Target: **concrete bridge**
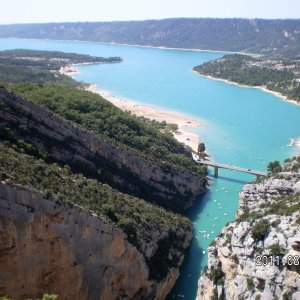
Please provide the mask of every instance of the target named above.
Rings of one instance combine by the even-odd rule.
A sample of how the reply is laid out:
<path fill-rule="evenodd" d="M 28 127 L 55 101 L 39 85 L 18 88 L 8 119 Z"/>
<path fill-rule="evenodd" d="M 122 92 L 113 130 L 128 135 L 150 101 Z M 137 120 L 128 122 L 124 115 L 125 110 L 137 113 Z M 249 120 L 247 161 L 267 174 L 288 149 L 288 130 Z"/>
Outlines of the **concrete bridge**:
<path fill-rule="evenodd" d="M 233 166 L 229 165 L 221 164 L 209 161 L 203 160 L 196 160 L 197 163 L 213 167 L 215 168 L 214 175 L 215 178 L 219 177 L 218 176 L 218 170 L 219 168 L 231 170 L 246 173 L 258 176 L 258 178 L 263 176 L 267 176 L 267 173 L 265 172 L 254 170 L 238 167 Z"/>

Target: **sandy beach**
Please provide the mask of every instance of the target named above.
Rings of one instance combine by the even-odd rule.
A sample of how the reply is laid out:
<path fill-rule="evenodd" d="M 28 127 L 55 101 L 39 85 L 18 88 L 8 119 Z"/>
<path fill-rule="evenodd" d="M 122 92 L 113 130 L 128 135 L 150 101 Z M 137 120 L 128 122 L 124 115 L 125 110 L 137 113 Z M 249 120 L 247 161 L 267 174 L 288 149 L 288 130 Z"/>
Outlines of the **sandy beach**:
<path fill-rule="evenodd" d="M 137 116 L 142 116 L 159 122 L 164 121 L 178 125 L 178 131 L 173 133 L 174 137 L 180 142 L 192 148 L 196 153 L 200 140 L 198 135 L 194 133 L 189 131 L 188 128 L 198 128 L 202 125 L 200 120 L 191 117 L 184 114 L 172 111 L 167 111 L 160 108 L 155 107 L 134 101 L 120 98 L 116 97 L 108 92 L 99 89 L 97 85 L 92 84 L 87 87 L 86 91 L 87 90 L 100 95 L 104 98 L 112 103 L 124 111 L 131 111 L 131 113 Z"/>
<path fill-rule="evenodd" d="M 190 128 L 198 128 L 203 125 L 200 120 L 184 114 L 178 112 L 166 110 L 156 107 L 137 102 L 132 100 L 124 99 L 117 97 L 106 91 L 102 90 L 95 84 L 91 84 L 86 87 L 86 90 L 100 95 L 104 98 L 109 101 L 116 106 L 124 111 L 131 111 L 131 113 L 137 116 L 142 116 L 149 119 L 159 121 L 166 121 L 167 123 L 176 124 L 178 125 L 178 130 L 172 134 L 179 142 L 183 143 L 187 146 L 191 147 L 193 151 L 197 152 L 198 146 L 200 139 L 198 135 L 188 130 Z M 70 76 L 80 73 L 75 64 L 62 67 L 58 73 Z"/>
<path fill-rule="evenodd" d="M 59 70 L 59 73 L 65 75 L 69 76 L 73 76 L 79 73 L 78 69 L 74 66 L 76 65 L 68 65 L 63 67 Z"/>
<path fill-rule="evenodd" d="M 178 125 L 178 130 L 172 134 L 180 142 L 192 148 L 196 153 L 200 139 L 198 135 L 188 130 L 190 128 L 199 128 L 204 125 L 200 120 L 178 112 L 165 110 L 161 108 L 152 106 L 132 100 L 119 98 L 106 91 L 102 90 L 96 84 L 91 84 L 87 86 L 86 90 L 98 94 L 116 106 L 124 111 L 131 111 L 131 113 L 137 116 L 142 116 L 149 119 L 159 121 L 159 122 L 164 121 Z M 277 92 L 269 90 L 263 87 L 257 86 L 249 86 L 243 85 L 224 79 L 216 78 L 211 76 L 200 74 L 194 70 L 195 74 L 215 80 L 222 81 L 226 83 L 246 88 L 256 88 L 272 94 L 280 98 L 285 101 L 290 102 L 300 107 L 300 105 L 297 101 L 291 100 L 285 96 Z M 72 64 L 61 68 L 59 72 L 64 75 L 71 76 L 78 74 L 78 70 L 75 64 Z M 293 144 L 300 148 L 300 139 L 296 139 Z"/>

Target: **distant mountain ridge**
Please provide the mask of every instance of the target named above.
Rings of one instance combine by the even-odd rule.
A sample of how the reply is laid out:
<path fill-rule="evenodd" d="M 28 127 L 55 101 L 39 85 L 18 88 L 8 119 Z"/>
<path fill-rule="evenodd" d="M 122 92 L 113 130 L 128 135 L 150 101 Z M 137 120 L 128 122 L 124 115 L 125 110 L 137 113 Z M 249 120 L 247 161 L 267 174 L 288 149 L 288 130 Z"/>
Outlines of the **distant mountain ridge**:
<path fill-rule="evenodd" d="M 160 47 L 169 47 L 180 48 L 214 50 L 254 53 L 292 57 L 300 56 L 300 19 L 275 20 L 253 19 L 192 19 L 179 18 L 177 19 L 172 19 L 137 21 L 95 22 L 28 24 L 0 25 L 0 37 L 5 38 L 10 37 L 44 39 L 73 40 L 139 45 Z"/>

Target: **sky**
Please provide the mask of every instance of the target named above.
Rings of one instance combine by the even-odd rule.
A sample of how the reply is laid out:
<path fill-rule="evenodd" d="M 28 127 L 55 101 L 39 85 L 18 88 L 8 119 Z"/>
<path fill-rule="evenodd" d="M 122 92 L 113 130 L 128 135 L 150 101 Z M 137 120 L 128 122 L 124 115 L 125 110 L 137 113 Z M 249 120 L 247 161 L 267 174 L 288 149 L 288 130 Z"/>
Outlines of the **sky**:
<path fill-rule="evenodd" d="M 178 17 L 207 17 L 228 18 L 232 17 L 253 18 L 300 18 L 300 0 L 0 0 L 0 24 L 25 23 L 85 21 L 107 21 L 130 20 L 160 19 Z"/>

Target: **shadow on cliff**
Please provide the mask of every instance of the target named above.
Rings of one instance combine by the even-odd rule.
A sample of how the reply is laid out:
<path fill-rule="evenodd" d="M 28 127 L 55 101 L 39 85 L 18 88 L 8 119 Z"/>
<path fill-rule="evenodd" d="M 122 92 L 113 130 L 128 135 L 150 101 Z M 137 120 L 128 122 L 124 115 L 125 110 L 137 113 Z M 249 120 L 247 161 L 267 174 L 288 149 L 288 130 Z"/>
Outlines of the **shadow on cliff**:
<path fill-rule="evenodd" d="M 207 250 L 199 246 L 197 239 L 193 238 L 190 247 L 186 253 L 184 261 L 180 270 L 180 276 L 171 292 L 169 294 L 166 299 L 168 300 L 173 299 L 182 299 L 184 294 L 184 299 L 189 299 L 194 300 L 196 297 L 198 282 L 200 276 L 201 270 L 201 266 L 205 265 L 207 261 L 206 255 L 203 255 L 203 251 Z M 199 214 L 203 211 L 204 208 L 211 198 L 210 191 L 205 194 L 197 197 L 195 204 L 191 208 L 187 210 L 186 215 L 190 218 L 192 222 L 196 222 L 199 218 Z"/>
<path fill-rule="evenodd" d="M 195 300 L 197 292 L 198 282 L 202 270 L 207 263 L 207 248 L 214 234 L 211 234 L 211 238 L 206 238 L 198 232 L 200 228 L 204 229 L 210 228 L 212 217 L 217 215 L 215 210 L 219 210 L 218 206 L 211 205 L 215 199 L 219 199 L 226 207 L 226 210 L 230 216 L 230 211 L 236 211 L 238 199 L 238 194 L 245 183 L 250 182 L 253 177 L 248 175 L 230 171 L 228 172 L 223 172 L 222 176 L 219 176 L 217 180 L 213 177 L 211 172 L 209 172 L 210 184 L 210 188 L 207 193 L 198 197 L 192 207 L 185 213 L 191 220 L 194 224 L 194 236 L 198 235 L 199 239 L 193 238 L 191 245 L 186 253 L 185 259 L 180 271 L 180 276 L 175 286 L 167 297 L 167 300 L 174 299 L 183 299 Z M 219 214 L 219 223 L 214 230 L 218 232 L 220 228 L 224 226 L 226 217 L 221 217 Z M 229 196 L 232 201 L 226 203 L 226 200 Z M 229 191 L 229 194 L 225 193 L 225 189 Z M 215 193 L 218 189 L 220 193 Z"/>

